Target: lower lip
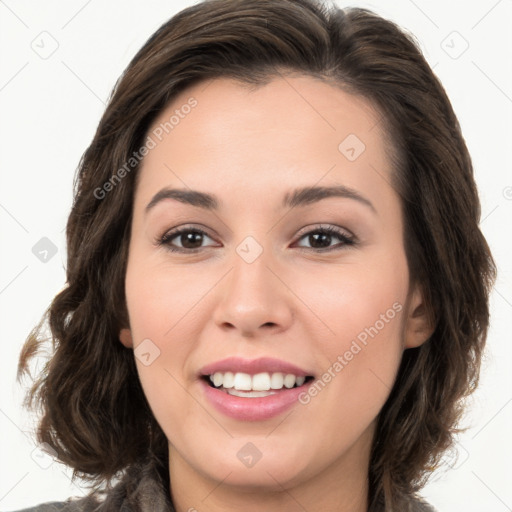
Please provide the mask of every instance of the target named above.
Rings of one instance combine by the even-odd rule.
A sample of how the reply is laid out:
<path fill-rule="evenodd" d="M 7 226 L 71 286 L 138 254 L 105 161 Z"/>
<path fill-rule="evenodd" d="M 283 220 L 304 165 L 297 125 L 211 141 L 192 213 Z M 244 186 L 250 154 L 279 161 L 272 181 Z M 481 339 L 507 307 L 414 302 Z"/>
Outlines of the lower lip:
<path fill-rule="evenodd" d="M 275 394 L 264 397 L 245 398 L 231 395 L 225 392 L 211 386 L 201 378 L 201 385 L 207 399 L 213 406 L 217 410 L 225 415 L 238 420 L 247 421 L 263 421 L 274 417 L 282 413 L 290 408 L 298 402 L 298 397 L 308 388 L 309 383 L 296 388 L 286 389 L 276 392 Z"/>

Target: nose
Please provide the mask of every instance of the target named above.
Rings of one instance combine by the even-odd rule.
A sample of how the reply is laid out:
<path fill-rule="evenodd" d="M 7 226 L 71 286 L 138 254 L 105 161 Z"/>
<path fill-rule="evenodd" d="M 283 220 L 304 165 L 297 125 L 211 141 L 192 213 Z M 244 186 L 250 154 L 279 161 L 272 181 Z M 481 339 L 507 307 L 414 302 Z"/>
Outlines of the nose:
<path fill-rule="evenodd" d="M 213 318 L 216 325 L 226 332 L 233 331 L 236 335 L 251 338 L 285 331 L 290 327 L 293 317 L 293 295 L 286 286 L 285 280 L 279 277 L 279 268 L 271 262 L 265 251 L 254 261 L 249 263 L 236 254 L 233 260 L 233 267 L 226 277 L 217 291 L 219 299 L 214 311 Z"/>

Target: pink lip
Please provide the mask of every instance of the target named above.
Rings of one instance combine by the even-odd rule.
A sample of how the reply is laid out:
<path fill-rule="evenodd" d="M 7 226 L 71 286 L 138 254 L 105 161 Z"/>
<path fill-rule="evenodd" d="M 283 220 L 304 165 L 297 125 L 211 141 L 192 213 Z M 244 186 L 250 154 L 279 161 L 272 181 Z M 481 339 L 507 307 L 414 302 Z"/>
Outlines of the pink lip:
<path fill-rule="evenodd" d="M 275 373 L 280 372 L 286 374 L 292 374 L 298 376 L 314 375 L 290 363 L 277 359 L 266 357 L 250 360 L 237 357 L 230 357 L 219 361 L 215 362 L 205 366 L 199 371 L 200 376 L 211 375 L 217 372 L 225 372 L 230 371 L 234 373 L 238 372 L 252 375 L 263 372 Z"/>
<path fill-rule="evenodd" d="M 234 396 L 209 385 L 205 378 L 200 378 L 199 383 L 206 398 L 214 408 L 223 414 L 238 420 L 247 421 L 260 421 L 269 419 L 282 413 L 298 402 L 298 397 L 311 385 L 309 381 L 299 387 L 289 389 L 285 388 L 271 395 L 265 397 L 249 398 Z M 240 372 L 252 375 L 263 372 L 290 374 L 298 376 L 313 376 L 313 373 L 302 369 L 290 363 L 276 359 L 267 357 L 251 360 L 235 357 L 231 357 L 205 366 L 199 371 L 199 377 L 211 375 L 217 372 L 225 372 L 230 371 L 234 373 Z"/>
<path fill-rule="evenodd" d="M 207 400 L 212 404 L 214 408 L 223 414 L 235 419 L 243 421 L 261 421 L 269 419 L 282 413 L 294 405 L 298 403 L 299 396 L 306 391 L 312 381 L 308 382 L 297 388 L 284 389 L 266 397 L 248 398 L 234 396 L 211 386 L 202 378 L 199 382 Z"/>

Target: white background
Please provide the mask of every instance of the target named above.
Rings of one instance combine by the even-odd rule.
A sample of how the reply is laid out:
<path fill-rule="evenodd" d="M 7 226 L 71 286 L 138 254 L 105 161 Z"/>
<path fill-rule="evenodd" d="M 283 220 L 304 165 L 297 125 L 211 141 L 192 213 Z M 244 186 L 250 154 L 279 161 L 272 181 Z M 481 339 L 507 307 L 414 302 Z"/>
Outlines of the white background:
<path fill-rule="evenodd" d="M 50 1 L 0 0 L 0 106 L 1 110 L 0 191 L 0 302 L 1 392 L 0 415 L 1 443 L 0 510 L 6 511 L 83 494 L 79 485 L 69 482 L 70 471 L 56 462 L 44 469 L 29 433 L 35 419 L 21 410 L 23 389 L 15 383 L 16 361 L 23 342 L 55 294 L 65 285 L 65 224 L 71 204 L 74 171 L 95 130 L 112 86 L 134 54 L 161 24 L 184 7 L 191 5 L 191 1 L 93 0 Z M 371 2 L 337 3 L 369 8 L 397 22 L 416 36 L 429 62 L 444 85 L 460 121 L 474 163 L 482 204 L 482 228 L 497 261 L 499 276 L 491 301 L 492 323 L 480 386 L 464 424 L 470 428 L 460 439 L 458 462 L 449 462 L 445 470 L 436 472 L 422 493 L 441 512 L 512 512 L 512 474 L 509 463 L 512 453 L 512 332 L 512 174 L 511 170 L 512 112 L 512 0 L 450 1 L 390 0 L 381 3 Z M 31 250 L 42 237 L 50 238 L 58 252 L 46 262 L 40 261 Z M 43 54 L 57 48 L 52 55 Z"/>

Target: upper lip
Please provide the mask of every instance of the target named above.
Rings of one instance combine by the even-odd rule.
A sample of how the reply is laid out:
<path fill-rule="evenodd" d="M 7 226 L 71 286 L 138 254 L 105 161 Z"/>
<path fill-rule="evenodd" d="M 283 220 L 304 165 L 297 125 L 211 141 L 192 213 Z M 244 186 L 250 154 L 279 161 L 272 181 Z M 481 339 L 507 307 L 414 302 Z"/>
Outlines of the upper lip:
<path fill-rule="evenodd" d="M 199 372 L 201 376 L 211 375 L 217 372 L 221 372 L 246 373 L 252 375 L 263 372 L 274 373 L 280 372 L 286 374 L 292 374 L 296 376 L 312 376 L 312 373 L 305 370 L 295 365 L 285 361 L 268 357 L 264 357 L 250 360 L 238 357 L 230 357 L 225 359 L 214 362 L 201 368 Z"/>

